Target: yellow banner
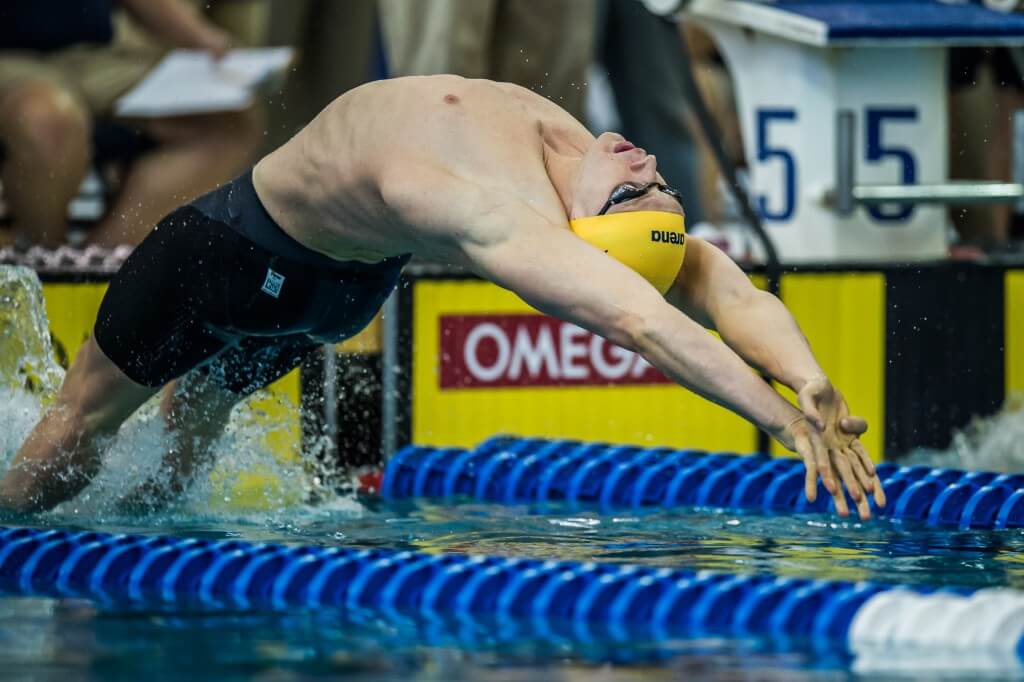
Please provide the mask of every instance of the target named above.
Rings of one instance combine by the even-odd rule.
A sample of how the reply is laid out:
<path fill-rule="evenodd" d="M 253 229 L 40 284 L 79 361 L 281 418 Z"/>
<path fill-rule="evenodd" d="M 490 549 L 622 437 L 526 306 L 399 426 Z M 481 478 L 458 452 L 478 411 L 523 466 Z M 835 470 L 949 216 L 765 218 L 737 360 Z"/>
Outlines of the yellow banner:
<path fill-rule="evenodd" d="M 545 326 L 528 318 L 541 315 L 515 295 L 490 283 L 474 281 L 422 281 L 414 283 L 414 346 L 412 404 L 412 439 L 417 444 L 472 446 L 497 433 L 628 443 L 644 446 L 690 447 L 711 450 L 750 452 L 756 448 L 756 430 L 740 418 L 675 385 L 654 382 L 647 368 L 620 349 L 601 347 L 573 328 L 561 327 L 544 335 Z M 475 316 L 481 322 L 467 330 L 459 347 L 450 346 L 450 337 L 442 338 L 442 329 L 454 318 L 462 325 L 471 325 Z M 516 329 L 505 324 L 517 316 L 526 317 Z"/>
<path fill-rule="evenodd" d="M 1016 393 L 1024 394 L 1024 352 L 1020 349 L 1024 349 L 1024 271 L 1014 270 L 1006 272 L 1005 281 L 1005 295 L 1004 299 L 1005 313 L 1005 377 L 1007 398 Z"/>
<path fill-rule="evenodd" d="M 576 328 L 542 316 L 514 294 L 486 282 L 458 280 L 421 280 L 414 284 L 413 315 L 414 346 L 412 400 L 412 439 L 416 444 L 472 446 L 497 433 L 738 452 L 753 452 L 757 446 L 757 431 L 741 418 L 671 383 L 659 381 L 648 366 Z M 807 335 L 825 371 L 846 396 L 854 413 L 868 418 L 871 429 L 863 441 L 874 458 L 881 459 L 884 433 L 884 349 L 885 277 L 879 273 L 792 274 L 784 278 L 783 297 Z M 775 454 L 786 454 L 776 445 Z"/>

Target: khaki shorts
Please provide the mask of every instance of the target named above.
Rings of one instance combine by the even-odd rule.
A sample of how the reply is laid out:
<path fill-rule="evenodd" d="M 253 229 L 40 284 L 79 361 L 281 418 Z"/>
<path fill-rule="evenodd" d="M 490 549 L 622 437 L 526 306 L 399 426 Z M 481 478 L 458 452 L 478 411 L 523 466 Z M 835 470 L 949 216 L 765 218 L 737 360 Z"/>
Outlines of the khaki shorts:
<path fill-rule="evenodd" d="M 91 114 L 101 116 L 110 114 L 117 99 L 142 79 L 156 64 L 167 50 L 158 47 L 104 45 L 78 45 L 50 53 L 26 51 L 0 51 L 0 93 L 19 81 L 38 80 L 49 82 L 74 95 Z"/>

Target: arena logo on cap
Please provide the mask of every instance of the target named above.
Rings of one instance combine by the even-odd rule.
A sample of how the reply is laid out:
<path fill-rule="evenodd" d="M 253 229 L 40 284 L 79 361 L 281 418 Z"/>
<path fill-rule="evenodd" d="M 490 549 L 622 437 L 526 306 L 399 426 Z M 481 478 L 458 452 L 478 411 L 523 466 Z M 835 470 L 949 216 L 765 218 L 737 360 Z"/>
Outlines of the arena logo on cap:
<path fill-rule="evenodd" d="M 665 230 L 651 230 L 651 241 L 656 243 L 679 244 L 685 243 L 685 234 L 680 232 L 676 232 Z"/>
<path fill-rule="evenodd" d="M 507 315 L 449 315 L 440 317 L 440 389 L 552 386 L 578 386 L 664 384 L 670 381 L 637 354 L 617 346 L 577 326 L 540 314 L 511 314 Z"/>

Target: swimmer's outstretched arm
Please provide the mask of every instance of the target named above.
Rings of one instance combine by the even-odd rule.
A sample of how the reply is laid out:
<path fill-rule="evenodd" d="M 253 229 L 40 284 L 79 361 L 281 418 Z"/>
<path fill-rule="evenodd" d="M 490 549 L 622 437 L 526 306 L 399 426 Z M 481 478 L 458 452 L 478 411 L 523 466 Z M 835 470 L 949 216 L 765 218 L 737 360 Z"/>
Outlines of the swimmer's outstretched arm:
<path fill-rule="evenodd" d="M 576 324 L 638 353 L 677 383 L 737 413 L 801 455 L 808 468 L 806 492 L 811 500 L 816 496 L 818 463 L 828 463 L 828 456 L 818 432 L 801 413 L 758 377 L 736 353 L 668 302 L 641 276 L 570 233 L 567 227 L 544 223 L 543 217 L 525 207 L 515 211 L 506 206 L 477 217 L 477 225 L 457 237 L 460 264 L 520 295 L 528 303 L 547 313 Z"/>
<path fill-rule="evenodd" d="M 778 298 L 755 287 L 743 271 L 721 250 L 698 238 L 688 236 L 685 262 L 666 298 L 689 316 L 709 328 L 718 331 L 725 342 L 749 363 L 772 378 L 798 393 L 809 382 L 826 376 L 815 358 L 806 339 L 792 316 Z"/>
<path fill-rule="evenodd" d="M 797 393 L 802 410 L 823 431 L 826 446 L 833 450 L 832 464 L 848 487 L 858 485 L 869 494 L 874 493 L 877 505 L 885 506 L 885 495 L 870 458 L 856 437 L 867 429 L 866 421 L 858 417 L 851 417 L 842 395 L 834 388 L 815 358 L 808 342 L 795 320 L 780 300 L 770 293 L 757 289 L 737 265 L 722 251 L 700 239 L 689 238 L 685 263 L 667 297 L 670 302 L 695 320 L 719 332 L 724 342 L 749 363 Z M 826 487 L 835 495 L 838 490 L 828 469 L 822 469 Z M 838 509 L 841 496 L 835 496 Z M 856 501 L 861 502 L 856 494 L 851 493 Z"/>

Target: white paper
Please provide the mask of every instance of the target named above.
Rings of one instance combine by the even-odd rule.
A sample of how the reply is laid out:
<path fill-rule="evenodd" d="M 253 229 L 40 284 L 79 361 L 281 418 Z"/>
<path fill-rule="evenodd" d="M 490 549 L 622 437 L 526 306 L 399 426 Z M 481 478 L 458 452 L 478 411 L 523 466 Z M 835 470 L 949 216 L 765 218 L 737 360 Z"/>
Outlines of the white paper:
<path fill-rule="evenodd" d="M 139 83 L 116 102 L 115 111 L 118 115 L 128 117 L 159 117 L 243 110 L 252 105 L 259 86 L 283 72 L 293 60 L 293 49 L 288 47 L 273 48 L 232 49 L 219 61 L 215 61 L 208 52 L 196 50 L 175 50 L 170 53 Z"/>

